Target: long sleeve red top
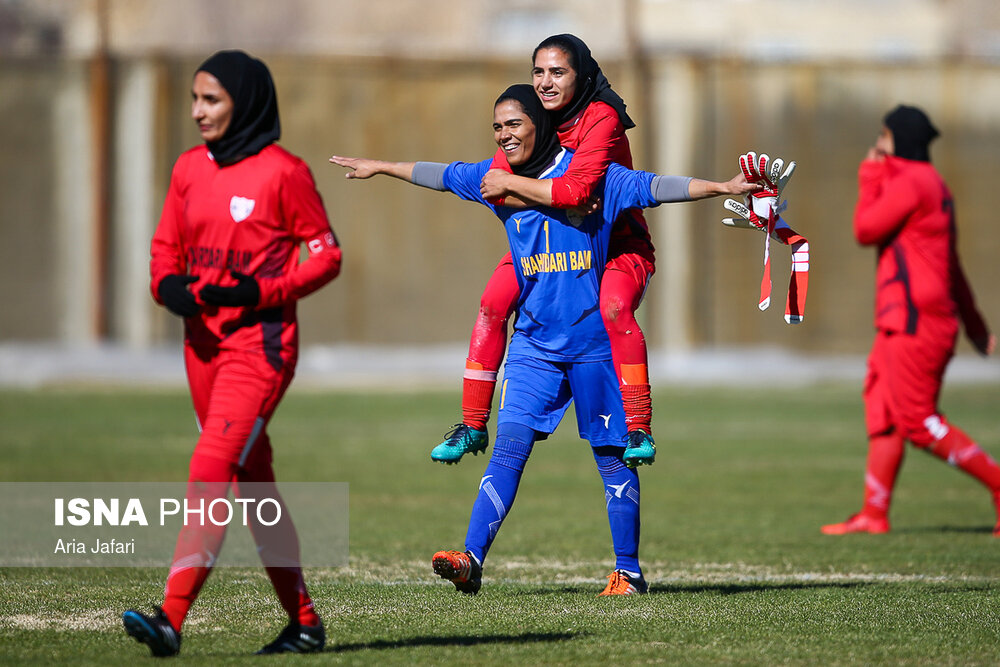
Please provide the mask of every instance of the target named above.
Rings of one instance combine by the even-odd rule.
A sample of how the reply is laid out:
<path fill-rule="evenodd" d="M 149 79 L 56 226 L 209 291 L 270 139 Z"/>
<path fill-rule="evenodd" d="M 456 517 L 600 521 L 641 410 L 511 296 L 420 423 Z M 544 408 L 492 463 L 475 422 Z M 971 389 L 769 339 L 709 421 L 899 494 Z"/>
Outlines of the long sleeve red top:
<path fill-rule="evenodd" d="M 340 272 L 341 252 L 307 164 L 274 143 L 253 156 L 221 169 L 203 145 L 184 152 L 175 164 L 162 214 L 152 241 L 150 270 L 152 295 L 159 302 L 158 286 L 168 274 L 187 274 L 199 277 L 190 287 L 196 298 L 204 284 L 235 285 L 230 270 L 252 275 L 260 286 L 260 302 L 257 307 L 237 308 L 202 305 L 201 314 L 185 319 L 185 340 L 187 344 L 225 349 L 262 350 L 274 367 L 294 360 L 297 353 L 296 301 L 330 281 Z M 308 258 L 299 263 L 300 246 L 304 242 L 308 249 Z"/>
<path fill-rule="evenodd" d="M 854 214 L 854 233 L 859 244 L 877 246 L 875 324 L 877 328 L 890 332 L 916 333 L 921 316 L 960 317 L 970 338 L 983 334 L 987 328 L 975 305 L 974 297 L 963 272 L 956 249 L 956 232 L 952 194 L 931 163 L 888 156 L 882 161 L 864 160 L 859 169 L 859 197 Z"/>

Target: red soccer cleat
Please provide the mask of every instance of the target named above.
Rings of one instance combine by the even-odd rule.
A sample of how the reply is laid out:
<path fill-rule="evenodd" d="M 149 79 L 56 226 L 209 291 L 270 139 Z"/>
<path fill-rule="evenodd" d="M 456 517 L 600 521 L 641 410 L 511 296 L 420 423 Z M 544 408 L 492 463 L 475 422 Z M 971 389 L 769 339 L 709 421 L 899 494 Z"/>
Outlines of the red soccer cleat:
<path fill-rule="evenodd" d="M 482 579 L 482 568 L 478 561 L 468 552 L 463 552 L 450 550 L 436 552 L 432 558 L 432 566 L 435 573 L 442 578 L 451 581 L 457 590 L 465 594 L 474 595 L 480 590 Z"/>
<path fill-rule="evenodd" d="M 883 534 L 889 532 L 890 526 L 886 517 L 871 517 L 862 513 L 858 513 L 850 517 L 845 521 L 840 523 L 824 525 L 821 529 L 822 533 L 828 535 L 842 535 L 856 533 Z"/>
<path fill-rule="evenodd" d="M 647 583 L 641 575 L 637 577 L 633 577 L 623 570 L 617 569 L 607 576 L 609 581 L 605 589 L 597 596 L 643 595 L 647 593 L 648 589 Z"/>

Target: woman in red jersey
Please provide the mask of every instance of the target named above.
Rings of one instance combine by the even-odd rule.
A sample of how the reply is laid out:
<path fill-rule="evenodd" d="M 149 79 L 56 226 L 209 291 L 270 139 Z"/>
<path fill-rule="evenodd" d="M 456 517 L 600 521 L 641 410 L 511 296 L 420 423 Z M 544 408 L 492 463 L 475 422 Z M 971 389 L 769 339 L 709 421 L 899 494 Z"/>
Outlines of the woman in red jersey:
<path fill-rule="evenodd" d="M 1000 467 L 968 435 L 944 418 L 937 406 L 945 371 L 954 352 L 960 321 L 975 349 L 985 356 L 993 352 L 996 341 L 978 310 L 957 254 L 954 208 L 950 190 L 929 160 L 929 143 L 939 134 L 925 114 L 915 107 L 900 106 L 886 115 L 880 136 L 859 168 L 859 195 L 854 217 L 854 231 L 859 244 L 877 246 L 875 320 L 876 336 L 869 358 L 864 394 L 869 443 L 863 509 L 844 522 L 822 526 L 824 535 L 889 532 L 888 512 L 906 441 L 962 469 L 989 489 L 999 518 L 992 533 L 1000 538 Z"/>
<path fill-rule="evenodd" d="M 200 432 L 190 463 L 186 499 L 189 504 L 226 497 L 230 485 L 263 485 L 275 499 L 271 444 L 265 427 L 293 377 L 299 349 L 295 302 L 332 280 L 340 272 L 341 252 L 307 164 L 276 144 L 281 132 L 274 84 L 266 64 L 240 51 L 222 51 L 210 57 L 196 70 L 192 87 L 192 116 L 205 142 L 178 157 L 151 250 L 151 290 L 156 301 L 184 320 L 184 350 L 186 371 Z M 205 525 L 186 525 L 180 530 L 162 604 L 151 617 L 131 609 L 122 616 L 126 631 L 160 657 L 179 653 L 183 621 L 210 572 L 224 538 L 225 528 L 206 520 Z M 288 518 L 271 527 L 250 524 L 263 563 L 290 621 L 275 641 L 260 649 L 262 653 L 319 651 L 325 644 L 325 632 L 304 584 L 295 529 Z M 308 247 L 308 259 L 298 262 L 302 243 Z"/>
<path fill-rule="evenodd" d="M 614 92 L 586 44 L 574 35 L 560 34 L 544 39 L 534 50 L 532 75 L 534 88 L 556 127 L 561 145 L 576 151 L 566 174 L 557 178 L 537 180 L 511 174 L 501 146 L 494 161 L 496 168 L 483 179 L 482 194 L 489 200 L 503 200 L 507 206 L 541 205 L 572 209 L 589 204 L 611 161 L 633 168 L 626 130 L 634 126 L 620 97 Z M 650 429 L 652 412 L 645 338 L 634 317 L 654 268 L 654 252 L 645 220 L 640 210 L 630 210 L 620 217 L 615 226 L 606 271 L 602 279 L 600 307 L 611 344 L 614 367 L 620 383 L 628 430 L 625 459 L 629 465 L 652 464 L 656 453 Z M 486 424 L 489 419 L 497 373 L 505 352 L 507 322 L 517 300 L 518 289 L 509 254 L 498 265 L 483 294 L 470 345 L 463 385 L 463 420 L 432 453 L 432 460 L 454 464 L 466 453 L 484 451 L 488 440 Z"/>

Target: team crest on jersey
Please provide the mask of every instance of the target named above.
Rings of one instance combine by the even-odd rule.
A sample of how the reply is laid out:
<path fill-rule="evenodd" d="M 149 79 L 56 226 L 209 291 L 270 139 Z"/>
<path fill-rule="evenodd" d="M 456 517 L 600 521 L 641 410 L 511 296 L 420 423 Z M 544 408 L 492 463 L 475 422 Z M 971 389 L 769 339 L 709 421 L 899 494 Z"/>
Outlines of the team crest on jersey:
<path fill-rule="evenodd" d="M 233 196 L 230 201 L 230 212 L 233 219 L 236 223 L 241 222 L 250 216 L 254 209 L 255 205 L 255 200 L 237 196 Z"/>

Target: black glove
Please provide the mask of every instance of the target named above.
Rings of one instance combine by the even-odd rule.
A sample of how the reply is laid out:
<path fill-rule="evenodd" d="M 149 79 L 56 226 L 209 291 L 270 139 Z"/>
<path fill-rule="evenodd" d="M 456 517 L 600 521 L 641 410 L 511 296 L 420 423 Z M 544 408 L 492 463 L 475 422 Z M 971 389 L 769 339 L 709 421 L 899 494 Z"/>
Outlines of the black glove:
<path fill-rule="evenodd" d="M 211 284 L 205 285 L 201 290 L 200 295 L 203 302 L 210 305 L 234 307 L 245 306 L 256 306 L 260 301 L 260 288 L 254 277 L 231 270 L 230 275 L 239 282 L 236 286 L 227 287 Z"/>
<path fill-rule="evenodd" d="M 174 314 L 185 318 L 197 315 L 201 309 L 195 298 L 194 294 L 186 287 L 190 284 L 198 280 L 198 276 L 171 274 L 163 278 L 160 282 L 158 288 L 159 297 L 165 307 Z"/>

